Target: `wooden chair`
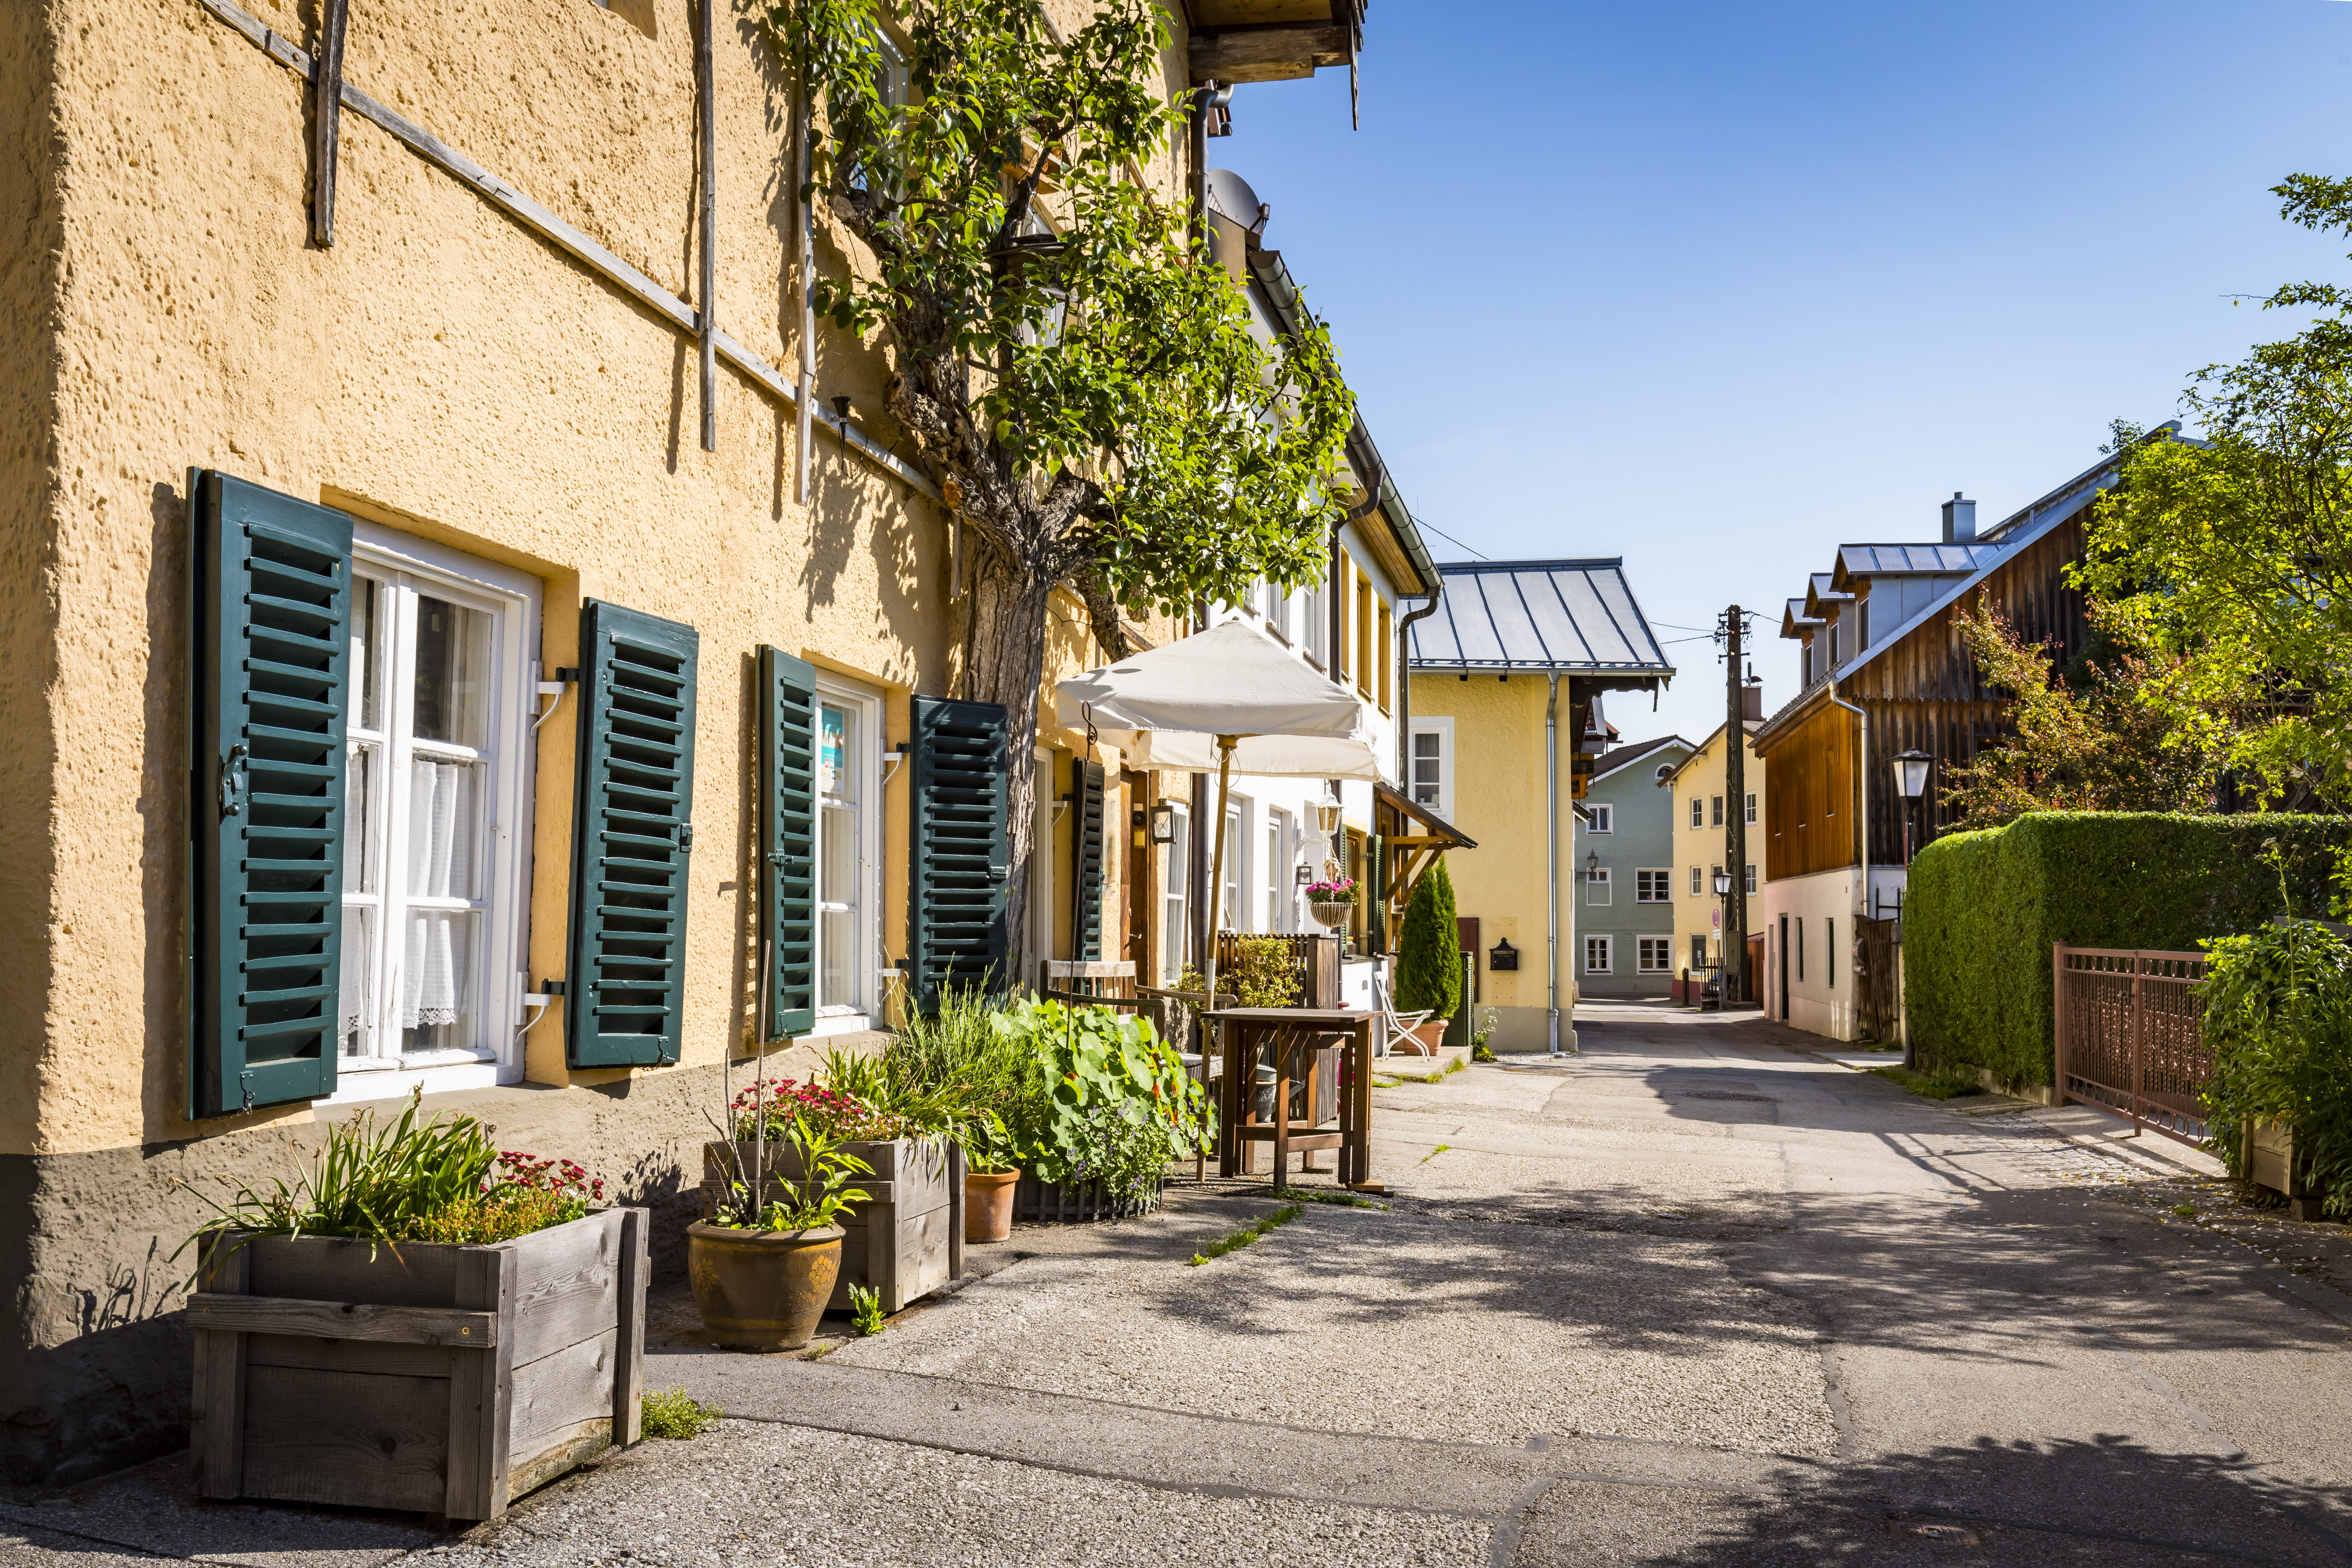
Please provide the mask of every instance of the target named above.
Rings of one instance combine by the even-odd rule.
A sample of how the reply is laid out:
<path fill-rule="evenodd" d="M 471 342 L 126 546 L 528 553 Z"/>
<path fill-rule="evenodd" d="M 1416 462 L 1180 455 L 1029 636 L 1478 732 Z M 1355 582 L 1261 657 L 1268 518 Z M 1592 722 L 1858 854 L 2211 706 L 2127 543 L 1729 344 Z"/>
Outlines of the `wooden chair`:
<path fill-rule="evenodd" d="M 1399 1014 L 1394 1008 L 1387 984 L 1376 972 L 1371 980 L 1375 1010 L 1374 1057 L 1387 1057 L 1393 1050 L 1410 1050 L 1414 1054 L 1427 1056 L 1435 1054 L 1414 1037 L 1413 1032 L 1433 1016 L 1433 1008 Z"/>

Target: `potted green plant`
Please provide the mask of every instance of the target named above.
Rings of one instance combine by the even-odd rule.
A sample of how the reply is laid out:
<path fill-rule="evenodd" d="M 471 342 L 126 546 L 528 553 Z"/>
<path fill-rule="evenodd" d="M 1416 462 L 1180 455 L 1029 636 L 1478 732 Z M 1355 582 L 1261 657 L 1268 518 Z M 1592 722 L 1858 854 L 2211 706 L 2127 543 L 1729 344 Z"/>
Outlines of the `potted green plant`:
<path fill-rule="evenodd" d="M 838 1152 L 860 1162 L 869 1196 L 839 1220 L 845 1232 L 831 1310 L 849 1310 L 852 1286 L 879 1291 L 886 1311 L 894 1312 L 951 1279 L 962 1227 L 963 1184 L 957 1171 L 952 1132 L 965 1111 L 954 1091 L 910 1083 L 883 1058 L 835 1052 L 819 1069 L 824 1082 L 759 1079 L 734 1098 L 728 1140 L 705 1146 L 703 1194 L 709 1215 L 748 1164 L 764 1161 L 773 1177 L 789 1182 L 810 1178 L 790 1129 L 824 1134 Z"/>
<path fill-rule="evenodd" d="M 1353 879 L 1342 878 L 1308 883 L 1305 894 L 1310 916 L 1323 926 L 1335 929 L 1348 924 L 1358 900 L 1357 885 Z"/>
<path fill-rule="evenodd" d="M 1021 1174 L 1015 1142 L 1000 1115 L 991 1111 L 965 1124 L 960 1139 L 966 1159 L 964 1237 L 967 1243 L 1000 1242 L 1009 1238 L 1012 1226 L 1014 1192 Z"/>
<path fill-rule="evenodd" d="M 995 1026 L 1030 1064 L 1004 1114 L 1027 1167 L 1015 1189 L 1013 1218 L 1052 1223 L 1088 1222 L 1123 1217 L 1156 1207 L 1169 1161 L 1192 1156 L 1214 1131 L 1202 1086 L 1187 1070 L 1181 1056 L 1158 1036 L 1148 1020 L 1107 1007 L 1072 1007 L 1050 1001 L 1016 1002 L 996 1016 Z"/>
<path fill-rule="evenodd" d="M 186 1311 L 195 1350 L 191 1438 L 199 1495 L 415 1510 L 463 1521 L 499 1518 L 514 1499 L 612 1446 L 638 1440 L 647 1262 L 645 1211 L 602 1206 L 604 1185 L 577 1164 L 496 1149 L 489 1126 L 470 1116 L 421 1118 L 416 1095 L 388 1126 L 369 1110 L 329 1126 L 307 1172 L 241 1189 L 192 1243 L 201 1249 Z"/>
<path fill-rule="evenodd" d="M 1427 1012 L 1432 1016 L 1412 1032 L 1424 1055 L 1433 1055 L 1462 1004 L 1462 957 L 1457 932 L 1455 901 L 1444 861 L 1442 856 L 1415 887 L 1403 921 L 1394 1000 L 1399 1012 Z"/>
<path fill-rule="evenodd" d="M 781 1179 L 754 1163 L 738 1165 L 726 1193 L 716 1199 L 709 1216 L 689 1226 L 688 1279 L 705 1329 L 712 1342 L 732 1348 L 765 1351 L 796 1350 L 811 1340 L 837 1284 L 845 1231 L 836 1221 L 868 1194 L 848 1183 L 872 1170 L 829 1132 L 796 1117 L 786 1124 L 784 1143 L 796 1156 L 798 1179 Z"/>

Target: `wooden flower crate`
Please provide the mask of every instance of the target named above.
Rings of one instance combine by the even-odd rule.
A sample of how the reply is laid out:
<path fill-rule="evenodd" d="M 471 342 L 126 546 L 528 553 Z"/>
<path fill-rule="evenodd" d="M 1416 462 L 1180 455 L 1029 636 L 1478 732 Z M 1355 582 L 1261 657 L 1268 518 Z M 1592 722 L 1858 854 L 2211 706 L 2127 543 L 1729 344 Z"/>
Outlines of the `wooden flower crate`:
<path fill-rule="evenodd" d="M 253 1237 L 210 1268 L 186 1308 L 195 1348 L 191 1460 L 200 1495 L 414 1510 L 472 1521 L 499 1517 L 510 1501 L 610 1446 L 638 1440 L 648 1260 L 646 1211 L 612 1208 L 513 1240 L 485 1246 L 404 1243 L 395 1250 L 342 1238 Z"/>
<path fill-rule="evenodd" d="M 2292 1129 L 2275 1121 L 2248 1121 L 2242 1122 L 2242 1156 L 2244 1178 L 2282 1196 L 2292 1217 L 2314 1221 L 2324 1217 L 2325 1183 L 2314 1177 L 2308 1150 L 2298 1150 Z"/>
<path fill-rule="evenodd" d="M 865 1162 L 874 1173 L 848 1184 L 870 1196 L 835 1222 L 844 1228 L 841 1268 L 828 1310 L 850 1310 L 849 1287 L 855 1285 L 879 1290 L 885 1311 L 895 1312 L 961 1274 L 964 1224 L 963 1163 L 960 1147 L 943 1141 L 904 1139 L 845 1143 L 840 1150 Z M 738 1170 L 722 1142 L 706 1143 L 702 1216 L 709 1218 Z M 772 1196 L 803 1175 L 795 1150 L 772 1143 L 768 1147 Z M 743 1172 L 755 1168 L 755 1146 L 748 1142 L 736 1145 Z"/>

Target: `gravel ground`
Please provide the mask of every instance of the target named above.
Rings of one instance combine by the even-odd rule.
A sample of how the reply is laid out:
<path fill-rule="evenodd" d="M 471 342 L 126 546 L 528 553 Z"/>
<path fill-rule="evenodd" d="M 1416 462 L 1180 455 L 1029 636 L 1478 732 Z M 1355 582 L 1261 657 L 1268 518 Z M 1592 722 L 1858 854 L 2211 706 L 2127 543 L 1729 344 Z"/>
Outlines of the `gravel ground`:
<path fill-rule="evenodd" d="M 1469 1568 L 1486 1563 L 1489 1526 L 1457 1517 L 1267 1499 L 1194 1496 L 932 1449 L 767 1424 L 729 1421 L 692 1442 L 650 1442 L 627 1458 L 538 1494 L 499 1525 L 405 1560 L 420 1568 L 718 1568 L 787 1562 L 814 1568 L 1026 1568 L 1034 1564 L 1083 1564 L 1089 1568 L 1156 1568 L 1170 1563 L 1221 1564 L 1278 1559 L 1297 1565 L 1403 1564 Z"/>
<path fill-rule="evenodd" d="M 1267 1238 L 1204 1266 L 1088 1258 L 1032 1258 L 877 1336 L 832 1352 L 855 1364 L 1325 1429 L 1516 1446 L 1537 1435 L 1599 1434 L 1810 1455 L 1828 1454 L 1834 1438 L 1811 1322 L 1793 1302 L 1734 1280 L 1715 1249 L 1689 1240 L 1507 1224 L 1469 1226 L 1405 1214 L 1314 1207 Z"/>

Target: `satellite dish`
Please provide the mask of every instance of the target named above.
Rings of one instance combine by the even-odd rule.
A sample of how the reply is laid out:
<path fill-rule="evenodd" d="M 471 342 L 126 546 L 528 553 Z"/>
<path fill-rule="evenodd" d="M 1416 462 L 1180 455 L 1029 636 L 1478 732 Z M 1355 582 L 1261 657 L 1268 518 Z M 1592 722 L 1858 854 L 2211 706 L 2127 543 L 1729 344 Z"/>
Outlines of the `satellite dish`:
<path fill-rule="evenodd" d="M 1209 171 L 1206 181 L 1208 205 L 1212 210 L 1249 233 L 1261 234 L 1270 214 L 1270 207 L 1261 202 L 1255 192 L 1243 177 L 1230 169 L 1217 168 Z"/>

